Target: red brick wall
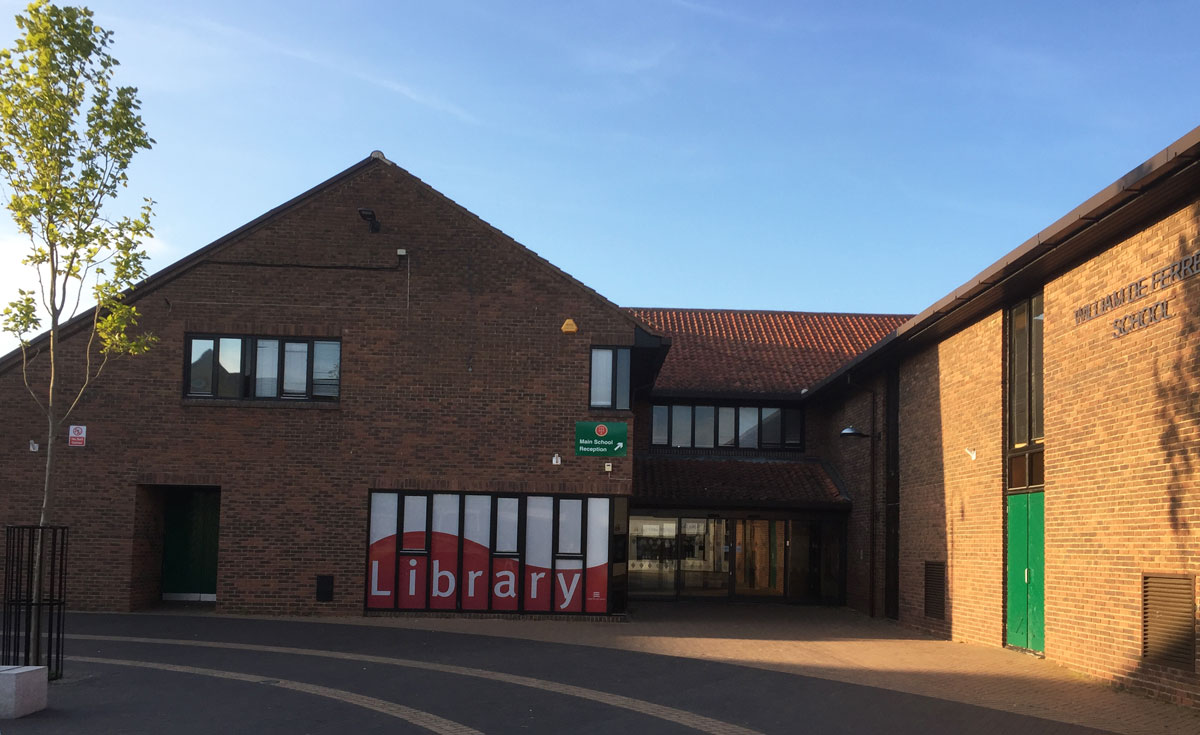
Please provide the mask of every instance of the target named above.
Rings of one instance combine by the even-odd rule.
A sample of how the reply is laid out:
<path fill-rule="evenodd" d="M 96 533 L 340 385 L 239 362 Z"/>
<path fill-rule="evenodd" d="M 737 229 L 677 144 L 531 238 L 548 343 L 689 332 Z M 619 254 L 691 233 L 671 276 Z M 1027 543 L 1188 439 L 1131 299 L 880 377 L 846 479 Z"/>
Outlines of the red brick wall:
<path fill-rule="evenodd" d="M 1195 675 L 1141 661 L 1141 574 L 1200 574 L 1200 353 L 1200 277 L 1175 284 L 1100 317 L 1076 325 L 1075 310 L 1200 249 L 1200 204 L 1178 211 L 1045 286 L 1046 468 L 1046 656 L 1076 669 L 1174 699 L 1200 705 L 1200 679 Z M 1166 298 L 1170 319 L 1114 339 L 1113 320 Z"/>
<path fill-rule="evenodd" d="M 958 640 L 997 645 L 1002 642 L 1003 571 L 1002 350 L 1002 314 L 995 313 L 954 336 L 907 359 L 901 364 L 900 387 L 900 621 Z M 925 617 L 924 562 L 946 561 L 946 620 Z"/>
<path fill-rule="evenodd" d="M 628 494 L 632 458 L 612 458 L 613 474 L 603 472 L 604 459 L 574 457 L 574 421 L 610 418 L 633 423 L 631 412 L 588 410 L 590 345 L 632 345 L 634 324 L 600 297 L 561 274 L 401 170 L 383 162 L 373 162 L 219 250 L 166 285 L 137 295 L 143 325 L 161 339 L 148 355 L 114 362 L 70 420 L 88 426 L 87 448 L 58 448 L 56 520 L 72 525 L 70 605 L 77 609 L 124 609 L 154 600 L 161 541 L 155 539 L 153 498 L 138 485 L 209 484 L 221 486 L 218 608 L 225 611 L 350 614 L 362 608 L 368 489 L 403 489 Z M 184 335 L 191 331 L 342 338 L 342 398 L 337 404 L 245 403 L 182 399 Z M 0 427 L 0 523 L 37 521 L 44 455 L 28 452 L 27 441 L 45 437 L 15 369 L 0 375 L 0 404 L 10 407 Z M 336 574 L 336 599 L 331 605 L 314 603 L 315 575 Z M 356 208 L 373 207 L 383 231 L 371 235 Z M 563 335 L 558 328 L 568 316 L 579 325 L 579 334 Z M 372 267 L 383 270 L 299 268 L 295 265 Z M 78 353 L 81 341 L 74 337 L 64 345 Z"/>

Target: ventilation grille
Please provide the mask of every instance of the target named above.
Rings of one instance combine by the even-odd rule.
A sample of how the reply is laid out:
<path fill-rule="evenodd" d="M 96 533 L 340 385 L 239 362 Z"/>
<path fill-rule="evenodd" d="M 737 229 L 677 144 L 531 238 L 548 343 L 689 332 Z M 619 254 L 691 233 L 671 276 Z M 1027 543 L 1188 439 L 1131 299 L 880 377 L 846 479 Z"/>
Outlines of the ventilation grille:
<path fill-rule="evenodd" d="M 945 614 L 946 562 L 925 561 L 924 570 L 924 613 L 926 617 L 944 620 Z"/>
<path fill-rule="evenodd" d="M 1191 671 L 1195 671 L 1196 651 L 1196 636 L 1194 582 L 1191 577 L 1143 576 L 1143 619 L 1142 654 L 1144 658 L 1166 665 Z"/>

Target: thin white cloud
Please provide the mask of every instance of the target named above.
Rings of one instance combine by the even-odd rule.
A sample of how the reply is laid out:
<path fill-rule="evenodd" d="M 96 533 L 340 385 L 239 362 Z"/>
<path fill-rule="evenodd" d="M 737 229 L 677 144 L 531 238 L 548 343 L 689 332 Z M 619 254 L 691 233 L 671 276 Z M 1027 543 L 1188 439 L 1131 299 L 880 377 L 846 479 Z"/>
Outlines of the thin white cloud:
<path fill-rule="evenodd" d="M 778 18 L 762 18 L 737 12 L 724 7 L 717 7 L 691 0 L 668 0 L 669 4 L 697 15 L 701 15 L 715 19 L 768 30 L 782 30 L 785 24 Z"/>
<path fill-rule="evenodd" d="M 433 95 L 420 91 L 408 84 L 364 71 L 359 65 L 340 61 L 297 47 L 286 45 L 242 29 L 204 19 L 191 22 L 194 27 L 240 42 L 240 46 L 252 48 L 299 61 L 367 83 L 400 95 L 415 104 L 450 115 L 466 123 L 479 124 L 479 119 L 457 105 Z"/>

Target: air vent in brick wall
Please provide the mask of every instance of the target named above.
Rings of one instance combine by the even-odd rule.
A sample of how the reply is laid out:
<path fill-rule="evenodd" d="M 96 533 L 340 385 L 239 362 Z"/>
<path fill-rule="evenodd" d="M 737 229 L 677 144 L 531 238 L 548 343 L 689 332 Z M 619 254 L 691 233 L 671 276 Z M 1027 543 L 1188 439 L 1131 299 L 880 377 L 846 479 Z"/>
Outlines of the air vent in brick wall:
<path fill-rule="evenodd" d="M 1196 651 L 1196 634 L 1194 580 L 1189 577 L 1143 576 L 1143 620 L 1142 653 L 1144 658 L 1154 662 L 1189 671 L 1195 671 Z"/>
<path fill-rule="evenodd" d="M 945 616 L 946 562 L 925 561 L 924 570 L 924 613 L 926 617 L 944 620 Z"/>

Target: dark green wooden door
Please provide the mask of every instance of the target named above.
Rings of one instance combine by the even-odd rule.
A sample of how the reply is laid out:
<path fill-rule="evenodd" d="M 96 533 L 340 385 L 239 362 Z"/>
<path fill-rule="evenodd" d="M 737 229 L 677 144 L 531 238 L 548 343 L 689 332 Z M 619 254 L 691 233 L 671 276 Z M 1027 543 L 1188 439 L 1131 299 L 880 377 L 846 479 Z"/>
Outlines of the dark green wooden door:
<path fill-rule="evenodd" d="M 194 489 L 173 489 L 166 492 L 164 503 L 164 528 L 162 588 L 163 595 L 216 595 L 217 551 L 220 495 L 218 491 Z"/>
<path fill-rule="evenodd" d="M 1008 495 L 1007 582 L 1007 607 L 1006 642 L 1010 645 L 1037 651 L 1044 650 L 1044 492 Z"/>

